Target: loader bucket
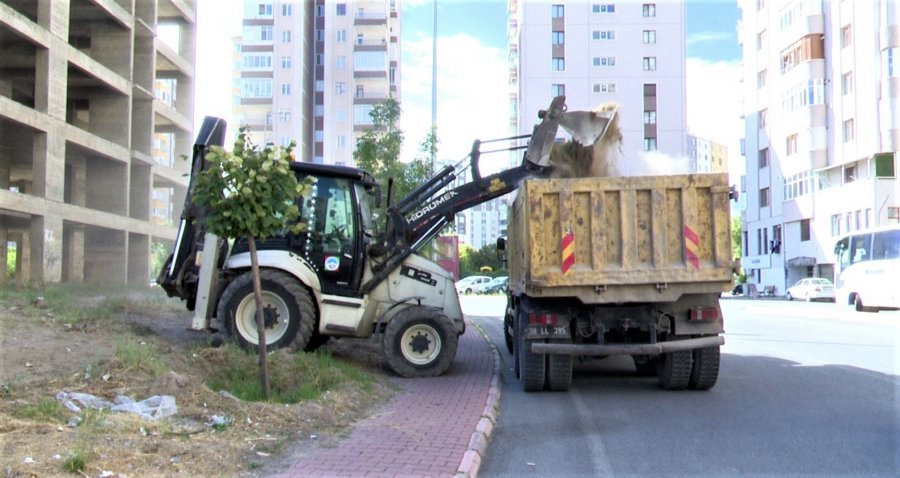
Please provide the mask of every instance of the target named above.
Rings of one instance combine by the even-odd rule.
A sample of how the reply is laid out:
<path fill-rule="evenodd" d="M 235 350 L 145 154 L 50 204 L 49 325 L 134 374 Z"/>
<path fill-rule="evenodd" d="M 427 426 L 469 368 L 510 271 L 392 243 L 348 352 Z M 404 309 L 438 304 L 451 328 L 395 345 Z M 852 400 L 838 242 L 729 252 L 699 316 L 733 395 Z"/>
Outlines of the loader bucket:
<path fill-rule="evenodd" d="M 534 127 L 533 133 L 525 155 L 525 162 L 537 168 L 545 168 L 551 165 L 550 158 L 550 153 L 556 138 L 559 125 L 572 136 L 573 140 L 586 147 L 592 145 L 603 137 L 607 132 L 610 124 L 617 114 L 617 108 L 602 109 L 595 111 L 580 111 L 566 112 L 565 96 L 557 96 L 546 111 L 539 112 L 539 117 L 543 120 Z"/>

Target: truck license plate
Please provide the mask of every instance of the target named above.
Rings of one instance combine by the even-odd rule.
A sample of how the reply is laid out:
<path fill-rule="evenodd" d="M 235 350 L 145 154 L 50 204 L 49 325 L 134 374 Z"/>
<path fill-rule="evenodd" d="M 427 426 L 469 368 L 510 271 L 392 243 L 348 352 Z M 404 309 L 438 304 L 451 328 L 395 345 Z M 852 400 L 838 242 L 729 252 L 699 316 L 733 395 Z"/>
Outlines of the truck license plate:
<path fill-rule="evenodd" d="M 569 338 L 569 331 L 567 325 L 544 326 L 530 325 L 525 327 L 525 338 L 528 339 L 551 338 Z"/>

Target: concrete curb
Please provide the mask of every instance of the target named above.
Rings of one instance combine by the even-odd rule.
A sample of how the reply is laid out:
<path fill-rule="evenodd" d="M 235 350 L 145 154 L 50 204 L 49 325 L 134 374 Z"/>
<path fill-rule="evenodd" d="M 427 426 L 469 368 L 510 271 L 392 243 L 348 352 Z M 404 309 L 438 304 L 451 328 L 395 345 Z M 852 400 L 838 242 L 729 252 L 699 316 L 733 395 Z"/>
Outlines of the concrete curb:
<path fill-rule="evenodd" d="M 469 323 L 476 328 L 492 350 L 494 357 L 493 375 L 482 415 L 471 437 L 466 451 L 456 473 L 455 478 L 473 478 L 477 477 L 481 463 L 484 458 L 499 412 L 500 399 L 501 393 L 499 376 L 500 370 L 500 359 L 498 349 L 489 338 L 484 330 L 476 323 L 470 319 Z"/>

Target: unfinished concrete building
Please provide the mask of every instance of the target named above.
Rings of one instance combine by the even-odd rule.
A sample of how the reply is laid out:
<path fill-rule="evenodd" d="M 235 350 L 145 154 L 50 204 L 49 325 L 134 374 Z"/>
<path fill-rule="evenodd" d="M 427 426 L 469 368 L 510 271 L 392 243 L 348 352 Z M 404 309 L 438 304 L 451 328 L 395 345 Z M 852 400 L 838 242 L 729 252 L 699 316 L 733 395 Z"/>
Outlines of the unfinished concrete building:
<path fill-rule="evenodd" d="M 0 0 L 0 260 L 5 266 L 11 244 L 15 249 L 15 282 L 20 284 L 52 282 L 105 282 L 147 284 L 151 276 L 151 249 L 154 242 L 172 244 L 191 166 L 179 157 L 190 154 L 192 141 L 196 0 Z M 0 286 L 9 281 L 6 273 L 0 273 Z"/>

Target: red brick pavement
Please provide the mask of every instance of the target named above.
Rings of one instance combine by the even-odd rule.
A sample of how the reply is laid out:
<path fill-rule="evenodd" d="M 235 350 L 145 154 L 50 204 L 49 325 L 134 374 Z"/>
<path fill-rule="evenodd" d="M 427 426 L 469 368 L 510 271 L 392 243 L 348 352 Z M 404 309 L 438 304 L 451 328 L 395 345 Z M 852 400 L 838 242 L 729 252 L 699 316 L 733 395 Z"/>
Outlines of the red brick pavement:
<path fill-rule="evenodd" d="M 458 473 L 475 475 L 496 417 L 494 407 L 500 401 L 495 374 L 495 353 L 487 340 L 470 322 L 460 339 L 457 354 L 451 368 L 443 376 L 423 379 L 394 379 L 402 391 L 379 413 L 357 424 L 349 436 L 338 443 L 337 447 L 317 449 L 302 457 L 278 477 L 283 478 L 308 477 L 453 477 Z"/>

